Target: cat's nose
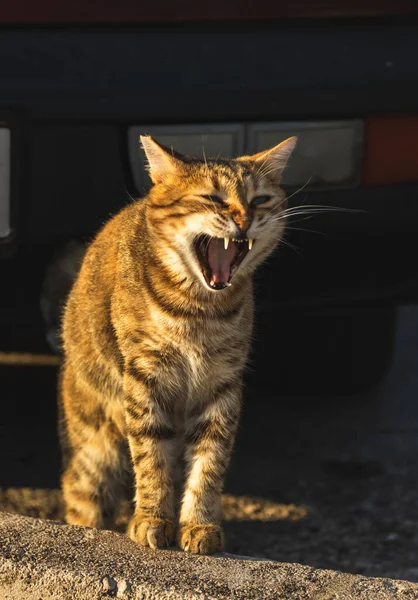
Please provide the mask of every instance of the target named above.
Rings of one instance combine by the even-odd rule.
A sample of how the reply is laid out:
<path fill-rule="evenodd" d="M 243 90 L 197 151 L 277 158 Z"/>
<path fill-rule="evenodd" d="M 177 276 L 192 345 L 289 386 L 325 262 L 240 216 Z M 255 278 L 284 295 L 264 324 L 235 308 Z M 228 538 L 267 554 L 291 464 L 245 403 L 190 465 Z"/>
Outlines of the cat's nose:
<path fill-rule="evenodd" d="M 236 237 L 246 237 L 246 232 L 250 226 L 251 224 L 251 220 L 248 215 L 234 215 L 233 219 L 235 224 L 237 228 L 237 233 Z"/>

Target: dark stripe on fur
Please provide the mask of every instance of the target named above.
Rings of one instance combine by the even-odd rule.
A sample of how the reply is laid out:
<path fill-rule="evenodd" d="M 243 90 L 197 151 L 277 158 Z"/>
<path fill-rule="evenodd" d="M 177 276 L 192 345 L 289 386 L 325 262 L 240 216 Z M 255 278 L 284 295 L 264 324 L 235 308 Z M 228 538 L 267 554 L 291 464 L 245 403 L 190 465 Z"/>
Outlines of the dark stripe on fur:
<path fill-rule="evenodd" d="M 142 425 L 137 429 L 130 425 L 128 428 L 128 434 L 132 436 L 134 439 L 139 440 L 142 438 L 150 438 L 161 441 L 173 439 L 175 437 L 175 433 L 174 429 L 163 424 L 153 425 Z"/>
<path fill-rule="evenodd" d="M 156 383 L 154 379 L 147 370 L 143 369 L 137 365 L 137 357 L 128 360 L 128 362 L 126 366 L 126 370 L 129 375 L 137 381 L 144 384 L 148 386 L 153 385 Z"/>

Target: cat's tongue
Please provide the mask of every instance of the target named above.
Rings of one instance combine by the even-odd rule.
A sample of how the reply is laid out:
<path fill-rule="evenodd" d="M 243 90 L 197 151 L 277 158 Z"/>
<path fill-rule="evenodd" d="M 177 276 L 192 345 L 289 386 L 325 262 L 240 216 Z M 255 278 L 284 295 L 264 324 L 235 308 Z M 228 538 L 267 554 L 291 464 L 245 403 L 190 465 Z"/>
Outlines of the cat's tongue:
<path fill-rule="evenodd" d="M 224 239 L 212 238 L 208 247 L 208 260 L 212 273 L 211 284 L 227 283 L 229 280 L 231 272 L 231 264 L 235 255 L 235 244 L 231 241 L 227 249 L 224 248 Z"/>

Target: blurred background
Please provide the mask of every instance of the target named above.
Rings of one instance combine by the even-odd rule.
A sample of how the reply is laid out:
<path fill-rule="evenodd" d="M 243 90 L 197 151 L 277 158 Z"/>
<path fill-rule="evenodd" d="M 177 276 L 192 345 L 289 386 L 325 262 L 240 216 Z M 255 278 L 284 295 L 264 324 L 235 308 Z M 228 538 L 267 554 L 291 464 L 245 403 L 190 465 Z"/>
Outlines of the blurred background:
<path fill-rule="evenodd" d="M 301 209 L 289 222 L 284 242 L 258 275 L 256 333 L 249 372 L 243 421 L 227 484 L 225 500 L 228 551 L 362 573 L 418 580 L 418 313 L 416 307 L 418 285 L 418 5 L 412 0 L 363 0 L 248 2 L 224 0 L 138 3 L 131 0 L 104 0 L 99 3 L 14 0 L 0 5 L 0 420 L 0 509 L 60 519 L 60 460 L 56 430 L 56 381 L 59 364 L 59 319 L 61 308 L 88 241 L 109 217 L 150 187 L 137 137 L 145 132 L 189 155 L 230 156 L 260 151 L 296 133 L 300 141 L 284 179 L 290 204 Z M 307 213 L 312 206 L 321 207 L 314 217 Z"/>

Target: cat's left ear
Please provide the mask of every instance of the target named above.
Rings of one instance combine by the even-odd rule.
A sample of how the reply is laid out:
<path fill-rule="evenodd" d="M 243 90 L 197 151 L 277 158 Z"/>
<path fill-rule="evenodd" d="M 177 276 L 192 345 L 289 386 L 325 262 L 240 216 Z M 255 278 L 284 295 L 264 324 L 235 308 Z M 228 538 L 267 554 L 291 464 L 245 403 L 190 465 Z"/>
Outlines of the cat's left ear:
<path fill-rule="evenodd" d="M 267 174 L 276 175 L 279 180 L 281 173 L 285 167 L 297 143 L 297 136 L 292 136 L 274 147 L 251 156 L 244 157 L 240 160 L 253 161 L 259 168 L 259 175 Z"/>
<path fill-rule="evenodd" d="M 176 173 L 180 171 L 184 163 L 185 159 L 181 154 L 156 142 L 151 136 L 140 136 L 140 140 L 148 162 L 148 168 L 151 179 L 154 184 L 163 182 L 167 175 Z"/>

